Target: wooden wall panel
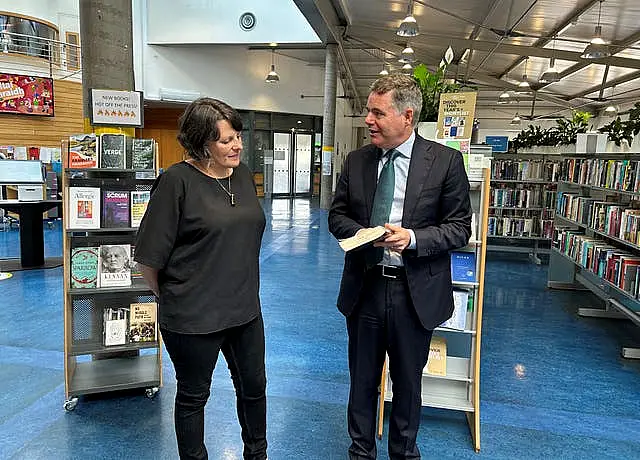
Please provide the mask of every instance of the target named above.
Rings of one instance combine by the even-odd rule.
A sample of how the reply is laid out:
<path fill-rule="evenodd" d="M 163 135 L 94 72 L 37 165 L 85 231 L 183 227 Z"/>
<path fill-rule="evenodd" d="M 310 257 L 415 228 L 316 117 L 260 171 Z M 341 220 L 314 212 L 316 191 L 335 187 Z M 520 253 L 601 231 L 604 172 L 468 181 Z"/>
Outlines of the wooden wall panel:
<path fill-rule="evenodd" d="M 82 87 L 80 83 L 61 80 L 54 80 L 54 117 L 25 116 L 0 114 L 0 145 L 29 146 L 60 147 L 62 140 L 73 134 L 83 133 L 83 118 Z"/>
<path fill-rule="evenodd" d="M 145 107 L 144 118 L 144 128 L 138 130 L 137 137 L 146 138 L 153 138 L 158 142 L 159 154 L 159 166 L 165 169 L 175 163 L 182 161 L 184 157 L 184 150 L 177 140 L 178 128 L 178 119 L 183 112 L 185 108 L 167 107 L 155 107 Z"/>

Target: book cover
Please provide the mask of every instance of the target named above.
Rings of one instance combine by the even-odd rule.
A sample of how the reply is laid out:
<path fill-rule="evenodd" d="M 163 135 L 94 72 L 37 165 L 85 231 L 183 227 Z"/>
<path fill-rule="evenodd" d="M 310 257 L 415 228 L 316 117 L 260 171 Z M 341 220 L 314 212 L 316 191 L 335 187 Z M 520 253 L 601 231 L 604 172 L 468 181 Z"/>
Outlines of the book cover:
<path fill-rule="evenodd" d="M 388 230 L 381 226 L 377 226 L 372 228 L 365 228 L 360 230 L 352 237 L 340 240 L 338 245 L 346 252 L 372 244 L 377 241 L 383 240 Z"/>
<path fill-rule="evenodd" d="M 446 340 L 442 337 L 433 336 L 431 340 L 429 351 L 428 360 L 426 368 L 426 373 L 432 375 L 443 376 L 447 376 L 447 368 L 446 364 L 447 356 L 447 347 Z"/>
<path fill-rule="evenodd" d="M 156 319 L 157 304 L 154 302 L 148 302 L 146 303 L 134 303 L 130 305 L 129 338 L 129 342 L 151 342 L 156 341 L 157 332 Z"/>
<path fill-rule="evenodd" d="M 97 288 L 99 249 L 98 247 L 79 247 L 72 249 L 71 256 L 71 267 L 70 271 L 71 283 L 71 288 Z"/>
<path fill-rule="evenodd" d="M 99 268 L 99 287 L 122 287 L 131 285 L 130 260 L 130 244 L 123 244 L 119 245 L 100 245 Z"/>
<path fill-rule="evenodd" d="M 155 144 L 153 139 L 140 139 L 134 138 L 132 141 L 132 149 L 128 166 L 129 168 L 137 170 L 151 170 L 155 169 Z"/>
<path fill-rule="evenodd" d="M 469 294 L 467 291 L 459 290 L 453 290 L 454 308 L 451 318 L 441 324 L 441 327 L 458 330 L 465 330 L 466 324 L 468 306 Z"/>
<path fill-rule="evenodd" d="M 475 252 L 452 251 L 451 254 L 451 269 L 452 281 L 457 282 L 476 282 L 476 257 Z"/>
<path fill-rule="evenodd" d="M 127 343 L 128 321 L 129 312 L 127 308 L 105 308 L 104 315 L 104 345 L 106 346 L 123 345 Z"/>
<path fill-rule="evenodd" d="M 126 136 L 123 134 L 114 134 L 104 133 L 100 135 L 100 151 L 99 160 L 100 168 L 104 168 L 125 169 L 126 149 Z"/>
<path fill-rule="evenodd" d="M 130 226 L 130 207 L 129 198 L 130 196 L 128 191 L 103 191 L 102 216 L 102 228 L 126 228 Z"/>
<path fill-rule="evenodd" d="M 69 137 L 69 154 L 68 158 L 69 168 L 96 168 L 98 164 L 97 136 L 92 132 L 91 134 L 83 134 L 73 135 Z"/>
<path fill-rule="evenodd" d="M 100 188 L 94 187 L 68 187 L 68 207 L 69 217 L 68 221 L 69 229 L 95 229 L 100 228 Z"/>
<path fill-rule="evenodd" d="M 143 279 L 143 276 L 138 263 L 134 260 L 135 254 L 135 246 L 131 245 L 131 258 L 130 262 L 131 268 L 130 270 L 132 282 L 134 280 Z"/>
<path fill-rule="evenodd" d="M 146 211 L 148 204 L 150 200 L 151 191 L 131 191 L 131 227 L 139 227 L 142 219 Z"/>

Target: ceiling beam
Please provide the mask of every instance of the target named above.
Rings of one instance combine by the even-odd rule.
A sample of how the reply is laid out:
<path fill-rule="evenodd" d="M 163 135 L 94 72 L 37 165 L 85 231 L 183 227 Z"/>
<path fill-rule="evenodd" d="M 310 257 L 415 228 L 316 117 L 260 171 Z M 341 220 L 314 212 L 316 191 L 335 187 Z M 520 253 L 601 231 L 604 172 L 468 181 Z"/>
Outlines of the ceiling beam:
<path fill-rule="evenodd" d="M 564 21 L 563 21 L 556 27 L 549 32 L 549 37 L 541 38 L 534 42 L 531 46 L 539 48 L 543 48 L 547 44 L 566 26 L 576 21 L 582 15 L 600 1 L 598 0 L 592 0 L 581 7 L 574 9 Z M 526 56 L 520 56 L 500 74 L 499 78 L 502 78 L 525 60 Z"/>
<path fill-rule="evenodd" d="M 592 87 L 570 96 L 568 97 L 575 98 L 580 98 L 585 96 L 588 94 L 614 86 L 616 86 L 640 78 L 640 71 L 636 71 L 616 79 L 610 80 L 604 84 L 600 84 Z"/>
<path fill-rule="evenodd" d="M 348 92 L 353 93 L 354 110 L 358 112 L 362 111 L 362 104 L 360 95 L 354 81 L 352 70 L 344 50 L 341 26 L 339 16 L 330 0 L 293 0 L 296 5 L 315 30 L 317 28 L 326 30 L 326 43 L 336 43 L 338 57 L 340 64 L 344 71 L 344 79 L 347 83 L 343 85 Z M 321 18 L 322 24 L 318 24 L 318 18 Z"/>
<path fill-rule="evenodd" d="M 498 52 L 501 54 L 547 58 L 556 57 L 556 59 L 578 62 L 584 67 L 592 63 L 622 67 L 640 69 L 640 60 L 636 59 L 618 57 L 614 56 L 596 61 L 592 61 L 581 58 L 581 52 L 542 48 L 534 48 L 525 45 L 505 44 L 500 44 Z M 447 35 L 426 32 L 411 40 L 412 47 L 431 47 L 429 39 L 438 39 L 445 40 L 453 46 L 468 47 L 473 46 L 475 51 L 484 52 L 491 52 L 499 42 L 473 40 Z M 382 40 L 398 43 L 400 42 L 394 31 L 384 28 L 368 25 L 359 25 L 355 26 L 348 26 L 346 30 L 346 38 L 351 37 L 365 41 Z M 621 46 L 617 42 L 614 46 Z"/>

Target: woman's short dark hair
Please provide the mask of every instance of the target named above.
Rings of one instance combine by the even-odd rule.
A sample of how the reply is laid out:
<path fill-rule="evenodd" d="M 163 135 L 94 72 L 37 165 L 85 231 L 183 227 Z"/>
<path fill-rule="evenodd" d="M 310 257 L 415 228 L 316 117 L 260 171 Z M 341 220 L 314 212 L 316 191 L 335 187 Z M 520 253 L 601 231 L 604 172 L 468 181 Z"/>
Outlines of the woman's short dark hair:
<path fill-rule="evenodd" d="M 217 126 L 218 121 L 225 120 L 229 122 L 234 130 L 239 132 L 243 130 L 242 121 L 237 111 L 227 104 L 219 100 L 207 97 L 203 97 L 196 100 L 189 104 L 179 119 L 179 132 L 177 139 L 190 157 L 196 160 L 201 160 L 210 158 L 209 152 L 207 151 L 206 147 L 209 142 L 216 141 L 220 138 L 220 133 Z"/>

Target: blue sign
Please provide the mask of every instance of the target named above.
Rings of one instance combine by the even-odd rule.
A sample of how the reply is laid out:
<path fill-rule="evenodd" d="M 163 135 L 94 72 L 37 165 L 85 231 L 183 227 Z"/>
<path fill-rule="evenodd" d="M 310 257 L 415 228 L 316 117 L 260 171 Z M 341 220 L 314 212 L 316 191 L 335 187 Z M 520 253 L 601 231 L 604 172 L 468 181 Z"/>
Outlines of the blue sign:
<path fill-rule="evenodd" d="M 508 136 L 485 136 L 485 144 L 492 146 L 492 153 L 504 153 L 508 152 Z"/>

